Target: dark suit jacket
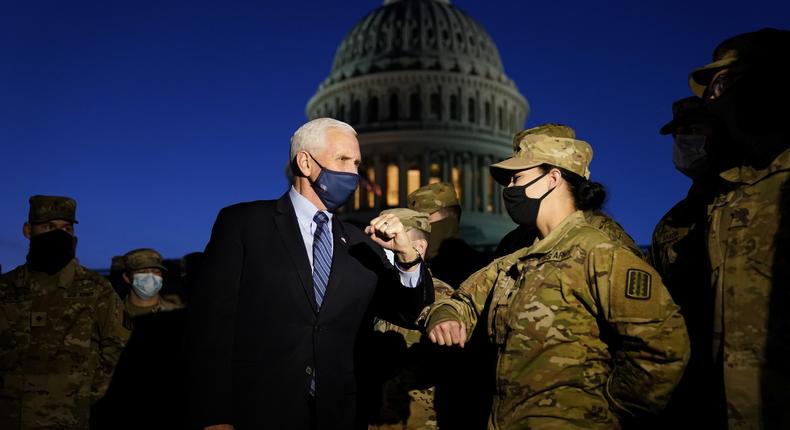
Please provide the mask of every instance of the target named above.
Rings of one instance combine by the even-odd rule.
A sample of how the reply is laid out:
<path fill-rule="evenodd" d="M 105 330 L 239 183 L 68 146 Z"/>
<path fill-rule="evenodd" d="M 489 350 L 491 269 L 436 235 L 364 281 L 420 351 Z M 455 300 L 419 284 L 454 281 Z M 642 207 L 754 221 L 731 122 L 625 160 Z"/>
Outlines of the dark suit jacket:
<path fill-rule="evenodd" d="M 241 203 L 220 210 L 205 252 L 204 262 L 189 308 L 188 349 L 190 388 L 190 420 L 195 427 L 230 422 L 238 429 L 309 429 L 309 386 L 313 373 L 316 377 L 315 412 L 317 429 L 347 429 L 354 427 L 356 382 L 354 352 L 358 334 L 374 314 L 398 324 L 412 326 L 422 308 L 433 301 L 433 285 L 422 264 L 421 283 L 415 290 L 401 286 L 396 269 L 388 263 L 382 249 L 356 228 L 333 218 L 333 251 L 332 266 L 325 297 L 319 313 L 316 307 L 309 261 L 290 198 L 286 194 L 278 200 Z"/>

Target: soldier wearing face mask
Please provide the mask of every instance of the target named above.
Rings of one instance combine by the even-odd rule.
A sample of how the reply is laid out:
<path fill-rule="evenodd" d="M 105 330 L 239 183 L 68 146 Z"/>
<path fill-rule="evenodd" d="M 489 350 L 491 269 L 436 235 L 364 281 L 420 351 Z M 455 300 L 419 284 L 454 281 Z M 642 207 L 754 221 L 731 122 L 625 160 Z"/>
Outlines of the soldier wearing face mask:
<path fill-rule="evenodd" d="M 673 147 L 672 158 L 675 168 L 693 181 L 687 195 L 663 216 L 655 228 L 647 258 L 661 276 L 673 298 L 680 307 L 688 328 L 692 352 L 688 367 L 665 412 L 659 420 L 651 419 L 650 425 L 688 424 L 689 417 L 701 416 L 696 413 L 701 409 L 707 411 L 701 424 L 720 426 L 724 423 L 726 416 L 721 399 L 711 395 L 711 391 L 721 393 L 721 381 L 713 370 L 711 344 L 713 291 L 709 288 L 710 268 L 706 246 L 707 208 L 716 196 L 721 182 L 713 170 L 708 152 L 722 139 L 715 133 L 714 118 L 701 98 L 694 96 L 678 100 L 672 105 L 673 118 L 659 130 L 662 135 L 673 135 Z M 648 423 L 639 426 L 644 428 Z"/>
<path fill-rule="evenodd" d="M 133 317 L 150 313 L 170 311 L 183 308 L 183 303 L 176 297 L 163 297 L 160 293 L 163 281 L 163 272 L 167 270 L 163 264 L 161 254 L 152 249 L 144 248 L 131 251 L 124 256 L 125 266 L 124 280 L 130 287 L 130 292 L 126 296 L 124 304 L 129 315 Z"/>
<path fill-rule="evenodd" d="M 0 277 L 0 428 L 5 430 L 51 428 L 88 428 L 90 406 L 104 395 L 129 334 L 124 322 L 122 303 L 106 279 L 79 265 L 75 258 L 76 240 L 74 232 L 76 201 L 68 197 L 36 195 L 30 198 L 30 213 L 22 231 L 31 243 L 25 264 Z"/>
<path fill-rule="evenodd" d="M 584 210 L 584 216 L 586 221 L 606 234 L 613 241 L 630 249 L 637 255 L 641 256 L 642 252 L 628 233 L 610 216 L 602 210 L 598 209 Z M 494 252 L 494 258 L 499 258 L 517 251 L 534 243 L 538 235 L 537 230 L 530 226 L 520 225 L 503 237 Z M 514 151 L 518 151 L 520 142 L 525 136 L 536 135 L 575 139 L 576 134 L 574 129 L 565 125 L 554 123 L 546 123 L 522 131 L 516 134 L 513 139 L 513 145 Z"/>
<path fill-rule="evenodd" d="M 424 310 L 418 321 L 423 323 L 430 340 L 441 345 L 465 345 L 468 333 L 480 325 L 497 348 L 496 392 L 487 429 L 618 429 L 627 417 L 659 413 L 682 374 L 688 358 L 688 339 L 682 316 L 658 276 L 644 260 L 585 221 L 584 210 L 599 209 L 605 198 L 603 186 L 590 180 L 591 146 L 582 140 L 528 134 L 520 139 L 518 150 L 510 158 L 490 166 L 492 178 L 504 186 L 503 197 L 509 216 L 518 224 L 538 231 L 538 239 L 530 246 L 496 260 L 467 279 L 450 299 L 440 299 Z M 479 369 L 469 369 L 459 374 L 461 380 Z"/>
<path fill-rule="evenodd" d="M 426 254 L 426 260 L 432 272 L 439 278 L 450 284 L 454 288 L 458 288 L 466 278 L 487 263 L 483 255 L 474 249 L 460 237 L 459 228 L 461 216 L 461 207 L 454 188 L 450 183 L 438 182 L 421 187 L 408 195 L 408 208 L 420 212 L 429 214 L 429 220 L 431 224 L 431 242 Z"/>
<path fill-rule="evenodd" d="M 186 321 L 185 306 L 176 298 L 165 297 L 160 294 L 165 268 L 161 254 L 153 249 L 144 248 L 131 251 L 123 256 L 123 279 L 129 290 L 124 300 L 125 307 L 132 320 L 132 334 L 120 360 L 106 396 L 94 407 L 91 422 L 91 429 L 176 429 L 185 428 L 186 402 L 185 355 L 182 347 Z M 130 405 L 138 404 L 144 398 L 146 403 L 146 413 L 129 412 Z"/>
<path fill-rule="evenodd" d="M 790 30 L 763 29 L 738 35 L 724 41 L 715 49 L 712 62 L 693 71 L 688 81 L 695 95 L 702 97 L 714 118 L 716 131 L 723 137 L 708 148 L 712 166 L 726 188 L 709 206 L 706 247 L 711 267 L 710 286 L 713 299 L 706 306 L 712 307 L 712 340 L 710 348 L 718 379 L 723 382 L 723 388 L 714 387 L 708 395 L 722 398 L 727 411 L 727 427 L 742 429 L 790 429 L 790 397 L 787 390 L 790 384 L 790 319 L 786 316 L 790 305 L 790 181 L 790 87 L 786 84 L 790 63 Z"/>

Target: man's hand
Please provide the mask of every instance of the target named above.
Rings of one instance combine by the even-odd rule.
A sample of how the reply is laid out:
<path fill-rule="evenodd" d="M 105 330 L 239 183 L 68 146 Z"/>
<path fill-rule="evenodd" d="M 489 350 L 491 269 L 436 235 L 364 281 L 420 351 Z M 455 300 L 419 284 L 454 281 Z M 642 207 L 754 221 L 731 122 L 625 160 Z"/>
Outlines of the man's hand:
<path fill-rule="evenodd" d="M 443 321 L 432 328 L 428 334 L 428 336 L 431 341 L 440 345 L 445 345 L 449 346 L 458 344 L 459 346 L 463 348 L 467 339 L 467 334 L 465 325 L 457 321 Z"/>
<path fill-rule="evenodd" d="M 385 248 L 393 251 L 398 254 L 399 260 L 403 262 L 409 262 L 416 259 L 418 255 L 405 231 L 404 226 L 396 216 L 389 214 L 385 214 L 371 220 L 369 225 L 365 229 L 365 233 L 369 235 L 373 241 Z"/>

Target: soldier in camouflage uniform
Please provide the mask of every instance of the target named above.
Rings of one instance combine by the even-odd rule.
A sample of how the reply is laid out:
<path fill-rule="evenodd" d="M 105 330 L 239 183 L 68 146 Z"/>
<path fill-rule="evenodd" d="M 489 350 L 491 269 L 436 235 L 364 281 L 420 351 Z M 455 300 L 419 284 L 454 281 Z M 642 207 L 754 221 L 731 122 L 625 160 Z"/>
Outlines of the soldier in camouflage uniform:
<path fill-rule="evenodd" d="M 488 317 L 482 321 L 492 342 L 498 346 L 496 396 L 489 420 L 489 429 L 566 429 L 570 428 L 619 429 L 621 417 L 660 412 L 681 376 L 688 358 L 688 339 L 683 319 L 656 272 L 638 256 L 586 222 L 581 210 L 594 208 L 604 201 L 603 187 L 588 180 L 592 150 L 585 141 L 529 134 L 520 139 L 519 149 L 512 157 L 490 167 L 496 181 L 508 187 L 502 192 L 509 215 L 519 224 L 538 228 L 540 239 L 531 246 L 501 258 L 476 273 L 449 299 L 440 300 L 424 310 L 420 318 L 432 341 L 444 345 L 465 344 L 466 333 L 476 326 L 485 309 Z"/>
<path fill-rule="evenodd" d="M 688 328 L 692 352 L 688 366 L 661 420 L 651 419 L 649 423 L 641 423 L 640 427 L 659 428 L 680 424 L 687 425 L 698 416 L 700 426 L 721 428 L 726 420 L 726 412 L 720 397 L 710 393 L 721 393 L 721 373 L 715 371 L 711 348 L 713 290 L 709 288 L 710 268 L 706 247 L 707 209 L 715 197 L 719 187 L 717 177 L 711 170 L 705 149 L 714 146 L 720 138 L 715 132 L 713 119 L 700 97 L 692 96 L 677 101 L 672 105 L 673 119 L 660 129 L 662 135 L 672 134 L 674 141 L 673 162 L 678 170 L 693 181 L 687 195 L 663 216 L 655 228 L 647 257 L 650 264 L 656 269 L 674 300 L 680 307 Z"/>
<path fill-rule="evenodd" d="M 426 255 L 426 261 L 433 274 L 456 288 L 470 275 L 487 263 L 486 258 L 460 237 L 459 228 L 461 216 L 461 207 L 452 184 L 441 182 L 425 185 L 411 193 L 407 197 L 408 208 L 420 212 L 429 214 L 429 220 L 431 224 L 431 243 Z"/>
<path fill-rule="evenodd" d="M 142 248 L 128 252 L 124 257 L 124 264 L 125 270 L 123 277 L 130 290 L 125 299 L 124 304 L 127 312 L 131 317 L 158 312 L 165 312 L 184 308 L 183 304 L 176 294 L 166 297 L 160 295 L 163 271 L 167 271 L 163 263 L 161 254 L 154 249 Z"/>
<path fill-rule="evenodd" d="M 721 43 L 714 52 L 713 62 L 691 73 L 690 86 L 696 95 L 703 97 L 717 121 L 716 127 L 725 134 L 724 144 L 714 146 L 710 156 L 728 189 L 713 201 L 709 209 L 707 245 L 712 270 L 713 308 L 713 359 L 722 371 L 729 429 L 790 428 L 790 319 L 786 316 L 790 305 L 790 148 L 790 131 L 788 127 L 790 90 L 787 84 L 787 71 L 790 67 L 790 31 L 764 29 L 759 31 L 738 35 Z"/>
<path fill-rule="evenodd" d="M 389 345 L 403 344 L 406 349 L 399 354 L 388 350 L 381 350 L 374 352 L 380 356 L 394 355 L 404 361 L 393 363 L 395 370 L 388 371 L 392 376 L 383 381 L 382 385 L 380 406 L 372 418 L 371 430 L 407 429 L 412 430 L 437 428 L 437 419 L 434 407 L 434 396 L 435 386 L 440 375 L 443 360 L 434 346 L 425 342 L 420 332 L 401 327 L 384 320 L 377 319 L 374 328 L 377 332 L 402 338 L 402 342 L 389 341 Z M 383 210 L 381 215 L 391 214 L 399 218 L 419 253 L 423 258 L 429 245 L 431 229 L 427 214 L 404 208 Z M 437 298 L 449 298 L 454 290 L 450 285 L 432 276 L 435 293 Z"/>
<path fill-rule="evenodd" d="M 622 226 L 602 210 L 586 210 L 584 214 L 585 220 L 593 226 L 604 232 L 614 242 L 624 245 L 638 255 L 642 255 L 642 252 L 628 233 L 624 230 Z M 504 236 L 494 252 L 494 259 L 507 255 L 525 247 L 532 245 L 537 238 L 537 231 L 533 229 L 528 229 L 523 226 L 519 226 Z M 546 123 L 522 131 L 516 134 L 513 139 L 513 145 L 514 151 L 518 151 L 520 142 L 526 135 L 541 135 L 555 137 L 576 139 L 575 130 L 568 126 L 555 123 Z"/>
<path fill-rule="evenodd" d="M 441 383 L 437 385 L 434 399 L 439 425 L 443 430 L 465 430 L 485 428 L 493 397 L 493 381 L 495 353 L 484 332 L 480 330 L 472 335 L 469 343 L 464 350 L 450 351 L 443 353 L 443 375 L 457 374 L 471 368 L 480 370 L 462 381 L 455 377 L 442 378 Z M 426 259 L 432 273 L 456 289 L 471 275 L 489 262 L 487 257 L 470 247 L 459 235 L 459 227 L 461 207 L 452 184 L 439 182 L 421 187 L 408 195 L 408 205 L 410 209 L 429 214 L 431 225 L 431 242 Z M 430 252 L 434 251 L 438 253 L 432 257 Z"/>
<path fill-rule="evenodd" d="M 76 202 L 68 197 L 34 196 L 30 198 L 29 218 L 22 229 L 31 242 L 26 264 L 0 277 L 0 428 L 5 430 L 20 429 L 64 429 L 87 428 L 90 405 L 104 394 L 129 333 L 124 325 L 123 306 L 107 280 L 79 265 L 74 258 L 76 240 L 74 233 Z"/>

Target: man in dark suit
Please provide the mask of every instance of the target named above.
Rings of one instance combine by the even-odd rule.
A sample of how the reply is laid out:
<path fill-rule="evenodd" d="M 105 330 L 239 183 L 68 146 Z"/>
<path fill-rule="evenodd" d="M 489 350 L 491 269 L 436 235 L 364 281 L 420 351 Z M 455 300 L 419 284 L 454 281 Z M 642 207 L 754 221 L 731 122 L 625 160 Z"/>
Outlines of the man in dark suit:
<path fill-rule="evenodd" d="M 356 379 L 354 359 L 357 336 L 372 324 L 372 315 L 412 328 L 421 309 L 433 301 L 433 285 L 400 221 L 390 214 L 373 219 L 363 232 L 333 217 L 333 212 L 349 198 L 358 184 L 357 171 L 361 156 L 355 130 L 347 124 L 323 117 L 303 125 L 291 139 L 291 160 L 294 173 L 293 187 L 279 199 L 236 204 L 222 209 L 217 217 L 191 301 L 188 341 L 190 389 L 190 418 L 193 426 L 214 429 L 352 429 L 355 424 Z M 395 252 L 395 266 L 387 261 L 382 246 Z"/>

